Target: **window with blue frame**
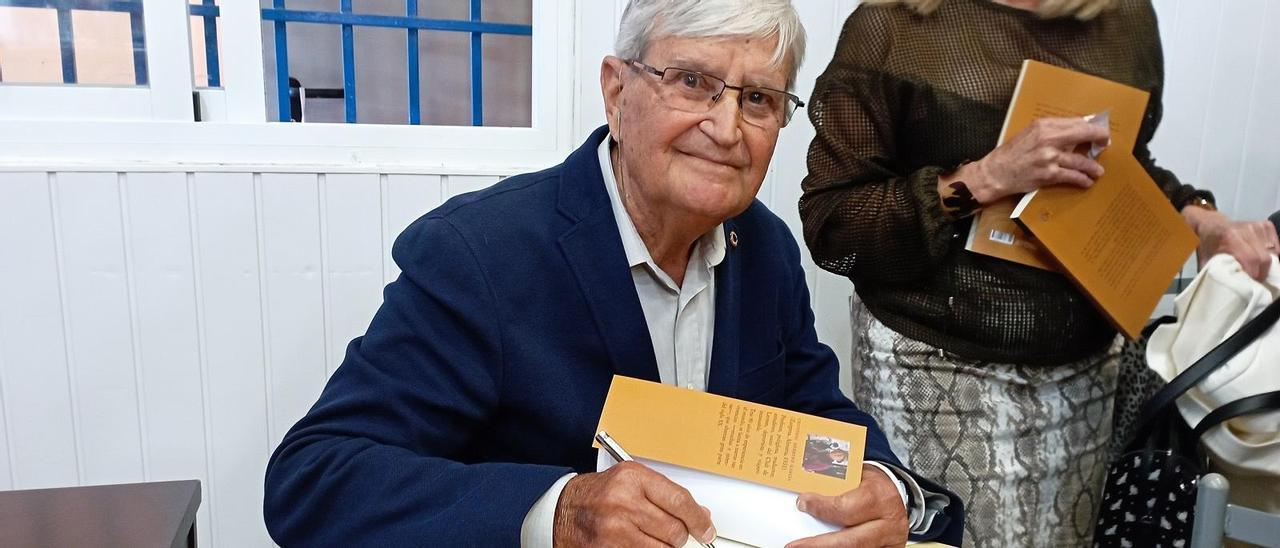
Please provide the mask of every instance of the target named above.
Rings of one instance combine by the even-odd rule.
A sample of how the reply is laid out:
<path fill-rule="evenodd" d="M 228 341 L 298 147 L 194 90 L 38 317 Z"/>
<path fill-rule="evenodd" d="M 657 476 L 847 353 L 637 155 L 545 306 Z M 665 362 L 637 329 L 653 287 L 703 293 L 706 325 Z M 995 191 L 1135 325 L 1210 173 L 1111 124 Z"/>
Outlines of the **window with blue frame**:
<path fill-rule="evenodd" d="M 147 86 L 148 76 L 142 0 L 0 0 L 0 84 L 68 84 L 134 86 Z"/>
<path fill-rule="evenodd" d="M 220 22 L 220 10 L 217 0 L 189 0 L 190 26 L 193 77 L 195 88 L 216 88 L 221 87 Z"/>
<path fill-rule="evenodd" d="M 532 1 L 524 0 L 261 0 L 267 106 L 271 120 L 312 122 L 530 127 L 532 114 Z"/>
<path fill-rule="evenodd" d="M 143 26 L 144 9 L 142 0 L 0 0 L 0 83 L 146 86 L 149 79 L 146 54 L 146 38 Z M 219 14 L 216 0 L 190 0 L 192 48 L 195 83 L 197 87 L 220 87 L 217 19 Z"/>

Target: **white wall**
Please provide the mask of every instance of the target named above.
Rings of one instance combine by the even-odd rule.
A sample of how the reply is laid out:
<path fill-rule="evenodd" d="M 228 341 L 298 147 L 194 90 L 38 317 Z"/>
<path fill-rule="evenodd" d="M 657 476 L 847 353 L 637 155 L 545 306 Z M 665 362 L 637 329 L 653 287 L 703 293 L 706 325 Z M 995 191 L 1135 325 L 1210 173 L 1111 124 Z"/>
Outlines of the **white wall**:
<path fill-rule="evenodd" d="M 379 301 L 381 286 L 397 273 L 386 257 L 391 240 L 409 221 L 453 195 L 492 184 L 500 175 L 463 166 L 331 169 L 235 165 L 201 166 L 172 161 L 143 168 L 25 160 L 0 153 L 0 259 L 0 489 L 188 478 L 205 482 L 198 524 L 204 546 L 269 546 L 260 515 L 263 466 L 273 445 L 314 400 L 326 378 L 339 363 L 346 340 L 362 332 Z M 1280 28 L 1280 0 L 1218 2 L 1159 0 L 1168 64 L 1167 118 L 1154 146 L 1158 159 L 1190 180 L 1217 191 L 1225 211 L 1256 217 L 1280 208 L 1280 106 L 1273 97 L 1280 84 L 1280 37 L 1266 29 Z M 602 121 L 597 80 L 599 58 L 610 49 L 621 1 L 579 0 L 574 11 L 575 52 L 572 123 L 579 139 Z M 802 115 L 784 131 L 761 197 L 799 233 L 796 205 L 811 128 Z M 805 97 L 828 59 L 842 21 L 856 3 L 852 0 L 797 0 L 811 38 L 809 63 L 800 71 L 800 94 Z M 821 335 L 846 357 L 848 281 L 810 268 L 809 277 Z M 147 149 L 139 147 L 126 161 L 147 158 Z"/>

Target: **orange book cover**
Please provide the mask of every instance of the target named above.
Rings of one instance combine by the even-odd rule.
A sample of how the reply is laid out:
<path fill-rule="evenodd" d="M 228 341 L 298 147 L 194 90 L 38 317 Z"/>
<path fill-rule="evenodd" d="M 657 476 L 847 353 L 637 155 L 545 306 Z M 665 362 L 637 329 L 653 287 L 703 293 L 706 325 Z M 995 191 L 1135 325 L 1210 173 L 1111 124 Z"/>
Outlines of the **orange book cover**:
<path fill-rule="evenodd" d="M 1136 339 L 1167 288 L 1198 244 L 1198 239 L 1137 159 L 1130 155 L 1117 154 L 1107 165 L 1107 172 L 1090 189 L 1047 187 L 1027 196 L 1014 211 L 1014 218 L 1031 232 L 1064 268 L 1065 272 L 1123 334 L 1132 339 Z"/>
<path fill-rule="evenodd" d="M 633 456 L 770 486 L 796 493 L 813 492 L 828 495 L 838 495 L 859 486 L 866 435 L 865 427 L 717 395 L 620 376 L 614 376 L 597 429 L 605 431 Z"/>
<path fill-rule="evenodd" d="M 1032 60 L 1025 60 L 1003 126 L 998 145 L 1030 125 L 1035 119 L 1045 117 L 1078 117 L 1107 112 L 1113 142 L 1108 150 L 1120 151 L 1122 156 L 1131 154 L 1149 97 L 1146 92 L 1094 76 Z M 973 218 L 966 245 L 967 250 L 1042 269 L 1060 271 L 1056 261 L 1011 216 L 1021 196 L 1011 196 L 980 210 Z M 1097 159 L 1107 169 L 1111 154 L 1105 153 Z"/>

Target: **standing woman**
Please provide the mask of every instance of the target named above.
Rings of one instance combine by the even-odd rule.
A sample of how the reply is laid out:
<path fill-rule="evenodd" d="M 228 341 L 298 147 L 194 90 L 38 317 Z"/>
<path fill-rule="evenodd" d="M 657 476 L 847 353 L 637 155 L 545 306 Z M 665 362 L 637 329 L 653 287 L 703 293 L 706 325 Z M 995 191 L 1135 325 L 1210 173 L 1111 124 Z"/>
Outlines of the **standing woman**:
<path fill-rule="evenodd" d="M 1092 74 L 1152 93 L 1134 153 L 1201 239 L 1201 257 L 1230 252 L 1255 276 L 1263 277 L 1277 239 L 1269 222 L 1233 222 L 1215 210 L 1212 194 L 1184 184 L 1152 161 L 1148 145 L 1161 117 L 1163 60 L 1154 11 L 1149 0 L 877 0 L 864 2 L 847 21 L 831 63 L 817 83 L 809 111 L 817 135 L 811 144 L 800 206 L 806 242 L 819 266 L 852 279 L 858 298 L 853 311 L 855 398 L 860 407 L 880 418 L 891 443 L 911 468 L 953 489 L 969 505 L 965 539 L 976 546 L 1081 546 L 1089 541 L 1105 469 L 1117 364 L 1116 332 L 1082 294 L 1061 275 L 970 253 L 963 249 L 971 214 L 1000 198 L 1057 183 L 1087 187 L 1103 173 L 1100 164 L 1073 151 L 1078 143 L 1108 143 L 1108 131 L 1074 119 L 1045 119 L 994 149 L 1023 59 L 1033 59 Z"/>

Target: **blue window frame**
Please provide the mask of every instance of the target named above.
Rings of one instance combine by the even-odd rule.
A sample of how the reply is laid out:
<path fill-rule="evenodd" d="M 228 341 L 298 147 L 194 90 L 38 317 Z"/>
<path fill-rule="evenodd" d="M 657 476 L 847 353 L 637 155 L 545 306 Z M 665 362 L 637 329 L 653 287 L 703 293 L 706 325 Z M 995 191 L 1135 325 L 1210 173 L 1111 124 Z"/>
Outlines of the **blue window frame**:
<path fill-rule="evenodd" d="M 125 13 L 129 15 L 133 50 L 135 84 L 141 86 L 148 85 L 148 71 L 146 53 L 146 42 L 143 24 L 143 0 L 0 0 L 0 7 L 56 9 L 58 24 L 63 83 L 74 84 L 78 82 L 74 44 L 75 38 L 71 14 L 72 10 Z M 190 15 L 203 17 L 210 87 L 220 87 L 220 74 L 217 41 L 216 19 L 219 15 L 219 9 L 212 0 L 201 0 L 201 4 L 189 5 Z"/>
<path fill-rule="evenodd" d="M 191 16 L 201 17 L 202 22 L 206 55 L 206 63 L 209 87 L 220 87 L 220 66 L 218 42 L 217 19 L 220 15 L 220 8 L 215 4 L 215 0 L 201 0 L 201 4 L 189 4 L 188 10 Z"/>
<path fill-rule="evenodd" d="M 134 72 L 136 85 L 143 86 L 148 84 L 145 34 L 143 24 L 143 7 L 142 0 L 0 0 L 0 7 L 56 9 L 61 53 L 63 84 L 77 84 L 77 76 L 74 31 L 71 14 L 72 10 L 85 11 L 100 11 L 125 13 L 129 14 L 133 49 Z"/>
<path fill-rule="evenodd" d="M 295 10 L 287 9 L 285 0 L 273 0 L 272 7 L 262 9 L 262 21 L 273 21 L 276 53 L 276 83 L 279 121 L 291 121 L 288 52 L 286 28 L 287 23 L 303 23 L 341 25 L 342 35 L 343 79 L 343 96 L 345 100 L 345 122 L 357 123 L 355 63 L 353 32 L 354 26 L 365 26 L 404 29 L 406 33 L 409 124 L 421 125 L 419 48 L 418 41 L 420 31 L 470 32 L 471 121 L 473 126 L 483 126 L 483 82 L 482 35 L 489 34 L 532 36 L 532 25 L 486 22 L 481 19 L 481 0 L 470 0 L 468 20 L 431 19 L 417 16 L 419 0 L 406 0 L 405 17 L 353 13 L 351 0 L 341 0 L 338 12 Z"/>

